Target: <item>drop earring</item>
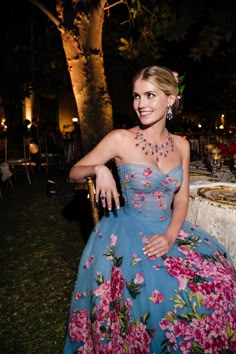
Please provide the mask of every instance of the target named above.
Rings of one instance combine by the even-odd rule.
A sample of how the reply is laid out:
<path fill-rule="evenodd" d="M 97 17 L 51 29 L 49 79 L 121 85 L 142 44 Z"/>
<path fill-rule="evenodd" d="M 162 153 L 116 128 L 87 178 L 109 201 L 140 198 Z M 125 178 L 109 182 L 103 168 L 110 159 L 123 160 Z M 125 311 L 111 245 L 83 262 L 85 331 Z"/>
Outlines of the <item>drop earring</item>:
<path fill-rule="evenodd" d="M 167 113 L 166 112 L 166 117 L 168 120 L 172 120 L 173 118 L 173 114 L 172 107 L 170 106 L 168 106 Z"/>

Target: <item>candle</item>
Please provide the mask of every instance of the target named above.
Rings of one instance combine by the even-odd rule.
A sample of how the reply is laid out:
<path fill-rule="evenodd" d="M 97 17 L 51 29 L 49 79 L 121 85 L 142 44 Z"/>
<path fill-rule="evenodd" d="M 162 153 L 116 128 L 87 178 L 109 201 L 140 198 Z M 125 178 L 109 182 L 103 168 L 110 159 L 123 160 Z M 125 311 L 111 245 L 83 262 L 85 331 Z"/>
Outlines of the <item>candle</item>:
<path fill-rule="evenodd" d="M 211 159 L 214 160 L 221 160 L 222 158 L 222 154 L 216 153 L 211 153 L 210 156 Z"/>
<path fill-rule="evenodd" d="M 211 152 L 212 153 L 216 153 L 217 154 L 221 153 L 221 149 L 220 149 L 216 147 L 212 149 Z"/>
<path fill-rule="evenodd" d="M 206 149 L 210 150 L 216 147 L 215 146 L 214 144 L 208 144 L 204 147 L 206 147 Z"/>

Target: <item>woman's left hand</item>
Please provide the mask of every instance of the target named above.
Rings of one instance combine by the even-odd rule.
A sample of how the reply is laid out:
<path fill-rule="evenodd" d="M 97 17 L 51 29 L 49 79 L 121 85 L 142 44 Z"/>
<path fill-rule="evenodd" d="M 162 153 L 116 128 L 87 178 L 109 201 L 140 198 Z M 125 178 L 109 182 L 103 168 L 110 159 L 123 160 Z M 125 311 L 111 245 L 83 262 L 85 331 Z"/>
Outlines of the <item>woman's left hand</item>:
<path fill-rule="evenodd" d="M 174 242 L 168 235 L 164 234 L 154 234 L 149 240 L 147 244 L 143 247 L 144 254 L 150 257 L 150 256 L 154 256 L 159 257 L 166 255 L 171 249 L 173 245 Z"/>

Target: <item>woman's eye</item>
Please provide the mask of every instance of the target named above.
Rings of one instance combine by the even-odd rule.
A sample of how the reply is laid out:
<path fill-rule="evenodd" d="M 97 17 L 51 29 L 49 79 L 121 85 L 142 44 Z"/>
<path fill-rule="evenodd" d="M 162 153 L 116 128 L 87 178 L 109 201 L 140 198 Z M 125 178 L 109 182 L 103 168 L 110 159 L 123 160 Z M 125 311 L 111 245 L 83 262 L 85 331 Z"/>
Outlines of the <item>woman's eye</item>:
<path fill-rule="evenodd" d="M 133 94 L 133 98 L 134 100 L 139 98 L 139 95 L 135 94 Z"/>
<path fill-rule="evenodd" d="M 153 93 L 149 92 L 148 94 L 147 92 L 147 97 L 150 98 L 156 97 L 155 96 Z"/>

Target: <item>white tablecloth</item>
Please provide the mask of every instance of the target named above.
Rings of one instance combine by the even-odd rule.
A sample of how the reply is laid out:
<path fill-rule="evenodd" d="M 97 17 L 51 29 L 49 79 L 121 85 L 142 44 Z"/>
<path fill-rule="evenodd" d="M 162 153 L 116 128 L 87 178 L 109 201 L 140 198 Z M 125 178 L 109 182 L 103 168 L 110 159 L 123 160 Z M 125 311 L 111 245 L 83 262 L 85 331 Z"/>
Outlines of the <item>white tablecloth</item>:
<path fill-rule="evenodd" d="M 190 185 L 190 200 L 188 213 L 186 219 L 192 223 L 197 225 L 207 231 L 214 236 L 224 245 L 231 256 L 236 267 L 236 206 L 228 205 L 221 203 L 214 202 L 198 195 L 199 188 L 207 187 L 212 186 L 223 185 L 236 187 L 236 183 L 210 183 L 206 181 L 200 181 L 199 185 L 195 183 L 195 184 Z"/>

